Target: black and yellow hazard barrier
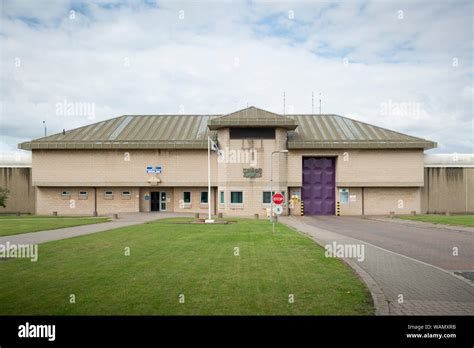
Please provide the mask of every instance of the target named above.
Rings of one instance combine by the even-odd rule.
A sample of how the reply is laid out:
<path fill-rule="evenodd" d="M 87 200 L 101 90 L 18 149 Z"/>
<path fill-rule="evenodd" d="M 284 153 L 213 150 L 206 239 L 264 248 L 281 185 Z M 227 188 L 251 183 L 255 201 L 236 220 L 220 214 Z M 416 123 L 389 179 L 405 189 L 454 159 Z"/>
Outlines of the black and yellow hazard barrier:
<path fill-rule="evenodd" d="M 340 202 L 336 202 L 336 216 L 340 216 L 341 209 L 340 204 Z"/>
<path fill-rule="evenodd" d="M 304 204 L 302 200 L 300 204 L 301 216 L 305 215 L 304 214 Z"/>

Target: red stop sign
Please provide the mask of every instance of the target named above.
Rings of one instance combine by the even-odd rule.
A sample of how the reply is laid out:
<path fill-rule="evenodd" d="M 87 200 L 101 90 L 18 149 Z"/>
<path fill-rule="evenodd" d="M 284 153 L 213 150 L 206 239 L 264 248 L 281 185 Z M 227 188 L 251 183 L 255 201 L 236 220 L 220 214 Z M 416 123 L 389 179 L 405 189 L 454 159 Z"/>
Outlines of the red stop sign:
<path fill-rule="evenodd" d="M 272 198 L 274 203 L 275 204 L 279 205 L 283 203 L 284 199 L 283 195 L 279 193 L 275 193 L 277 194 L 274 194 Z"/>

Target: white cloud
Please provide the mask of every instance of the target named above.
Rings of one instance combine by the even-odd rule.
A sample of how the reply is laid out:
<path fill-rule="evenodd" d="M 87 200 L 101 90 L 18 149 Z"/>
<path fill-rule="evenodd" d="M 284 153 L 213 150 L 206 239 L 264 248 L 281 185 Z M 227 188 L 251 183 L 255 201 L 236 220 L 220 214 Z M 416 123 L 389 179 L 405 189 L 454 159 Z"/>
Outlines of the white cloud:
<path fill-rule="evenodd" d="M 439 142 L 441 151 L 473 152 L 472 115 L 473 111 L 471 14 L 473 3 L 459 1 L 452 5 L 442 2 L 402 2 L 403 6 L 394 1 L 329 3 L 239 2 L 158 2 L 156 8 L 139 1 L 124 5 L 120 2 L 104 7 L 105 1 L 84 4 L 76 2 L 28 2 L 6 1 L 3 9 L 0 42 L 2 51 L 1 130 L 0 149 L 13 149 L 17 143 L 43 135 L 42 120 L 46 120 L 50 133 L 125 114 L 175 114 L 183 106 L 186 113 L 226 113 L 245 107 L 247 103 L 282 113 L 282 93 L 286 91 L 286 105 L 297 113 L 311 113 L 311 91 L 323 93 L 323 113 L 336 113 Z M 95 117 L 57 115 L 56 104 L 65 102 L 94 104 Z M 422 113 L 381 113 L 381 104 L 389 102 L 419 104 Z M 75 19 L 68 18 L 71 7 L 77 10 Z M 403 20 L 396 18 L 400 8 L 405 12 Z M 294 11 L 294 19 L 288 19 L 288 10 Z M 349 57 L 349 66 L 344 65 L 343 57 Z M 457 58 L 458 65 L 453 67 L 453 58 Z M 184 20 L 178 17 L 184 9 Z"/>

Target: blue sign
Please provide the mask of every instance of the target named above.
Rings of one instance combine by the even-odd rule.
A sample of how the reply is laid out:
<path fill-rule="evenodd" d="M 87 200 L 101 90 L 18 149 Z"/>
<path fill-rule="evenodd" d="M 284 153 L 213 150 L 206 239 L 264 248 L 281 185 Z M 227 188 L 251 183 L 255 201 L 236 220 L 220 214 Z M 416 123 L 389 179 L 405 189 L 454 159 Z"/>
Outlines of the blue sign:
<path fill-rule="evenodd" d="M 154 166 L 147 166 L 146 169 L 147 173 L 150 174 L 160 174 L 162 171 L 162 167 L 160 166 L 152 167 Z"/>

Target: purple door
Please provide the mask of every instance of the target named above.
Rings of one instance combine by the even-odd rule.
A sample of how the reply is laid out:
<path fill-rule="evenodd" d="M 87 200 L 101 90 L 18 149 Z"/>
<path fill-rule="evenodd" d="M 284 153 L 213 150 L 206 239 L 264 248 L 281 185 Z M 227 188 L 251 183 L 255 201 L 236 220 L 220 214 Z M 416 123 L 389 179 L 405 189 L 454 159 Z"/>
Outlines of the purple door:
<path fill-rule="evenodd" d="M 303 175 L 302 198 L 304 205 L 304 215 L 335 215 L 335 158 L 331 157 L 303 157 Z"/>

